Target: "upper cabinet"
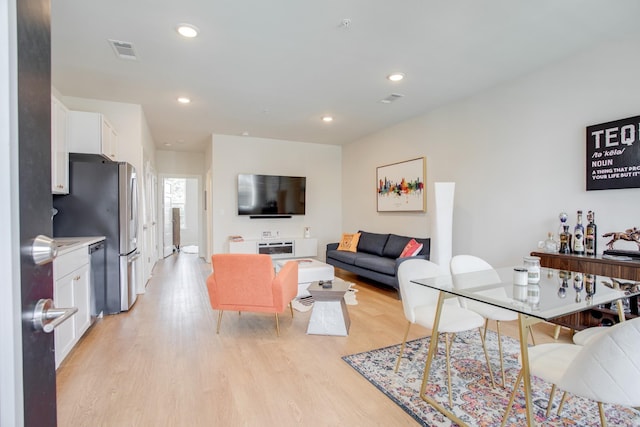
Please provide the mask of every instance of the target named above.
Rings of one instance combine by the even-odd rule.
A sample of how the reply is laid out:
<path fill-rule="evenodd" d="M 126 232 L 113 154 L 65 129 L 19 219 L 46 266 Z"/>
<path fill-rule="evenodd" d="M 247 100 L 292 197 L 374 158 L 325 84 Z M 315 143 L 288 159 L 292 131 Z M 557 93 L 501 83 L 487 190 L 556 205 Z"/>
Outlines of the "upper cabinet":
<path fill-rule="evenodd" d="M 51 102 L 51 189 L 53 194 L 69 194 L 68 156 L 69 151 L 68 146 L 68 132 L 69 110 L 56 98 L 52 95 Z"/>
<path fill-rule="evenodd" d="M 69 111 L 69 152 L 76 153 L 99 154 L 110 160 L 115 161 L 118 159 L 117 153 L 118 139 L 117 133 L 114 128 L 102 113 L 75 111 Z"/>

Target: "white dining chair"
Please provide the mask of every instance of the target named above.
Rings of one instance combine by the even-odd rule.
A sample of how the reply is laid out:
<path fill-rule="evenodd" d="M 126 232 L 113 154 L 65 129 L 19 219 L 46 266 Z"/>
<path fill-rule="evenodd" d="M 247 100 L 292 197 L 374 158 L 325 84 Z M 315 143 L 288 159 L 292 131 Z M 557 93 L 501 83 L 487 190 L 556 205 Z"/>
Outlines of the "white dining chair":
<path fill-rule="evenodd" d="M 478 257 L 470 255 L 455 255 L 450 262 L 450 270 L 453 277 L 453 284 L 455 288 L 462 289 L 494 283 L 501 283 L 500 278 L 498 274 L 489 263 Z M 460 305 L 477 313 L 484 318 L 484 327 L 483 338 L 486 338 L 489 320 L 495 321 L 498 338 L 498 344 L 502 382 L 505 387 L 505 378 L 503 358 L 502 339 L 501 335 L 500 322 L 505 321 L 514 321 L 518 319 L 517 312 L 497 307 L 487 304 L 464 298 L 460 298 Z M 480 280 L 476 274 L 471 281 L 457 275 L 472 272 L 487 272 Z M 529 328 L 533 343 L 535 343 L 531 329 Z"/>
<path fill-rule="evenodd" d="M 422 259 L 411 259 L 400 263 L 398 274 L 400 293 L 405 316 L 407 320 L 407 325 L 400 351 L 396 364 L 395 371 L 398 371 L 411 325 L 416 323 L 426 328 L 433 330 L 439 295 L 439 291 L 411 282 L 415 279 L 430 278 L 449 274 L 435 263 Z M 481 329 L 484 322 L 483 318 L 476 313 L 459 306 L 456 298 L 450 298 L 443 305 L 437 332 L 444 334 L 446 350 L 446 363 L 448 383 L 449 402 L 451 407 L 452 401 L 450 362 L 451 336 L 464 331 L 475 329 L 479 332 L 492 384 L 494 384 L 493 376 Z M 431 339 L 439 339 L 432 336 Z"/>
<path fill-rule="evenodd" d="M 596 326 L 594 327 L 590 327 L 579 331 L 574 333 L 572 339 L 574 344 L 579 345 L 584 345 L 593 339 L 597 338 L 599 336 L 604 333 L 606 333 L 609 327 L 607 326 Z"/>
<path fill-rule="evenodd" d="M 560 414 L 568 393 L 596 401 L 598 406 L 601 425 L 606 427 L 604 404 L 612 404 L 631 407 L 640 407 L 640 317 L 614 325 L 583 345 L 552 343 L 530 347 L 528 361 L 531 374 L 547 382 L 552 384 L 547 411 L 548 417 L 552 408 L 553 398 L 557 387 L 564 391 L 556 413 Z M 523 374 L 521 370 L 512 393 L 502 424 L 505 425 Z"/>

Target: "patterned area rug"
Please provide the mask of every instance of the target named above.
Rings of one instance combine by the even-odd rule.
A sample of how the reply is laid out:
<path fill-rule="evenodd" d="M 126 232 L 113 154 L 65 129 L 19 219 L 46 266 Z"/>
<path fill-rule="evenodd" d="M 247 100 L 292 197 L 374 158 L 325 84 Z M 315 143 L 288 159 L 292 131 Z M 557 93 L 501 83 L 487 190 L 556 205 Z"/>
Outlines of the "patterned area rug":
<path fill-rule="evenodd" d="M 478 332 L 473 331 L 457 335 L 451 349 L 451 367 L 454 414 L 471 426 L 499 426 L 519 371 L 519 342 L 509 337 L 503 337 L 503 350 L 505 357 L 506 388 L 500 387 L 499 355 L 497 348 L 497 333 L 487 332 L 487 348 L 497 386 L 492 388 Z M 345 361 L 423 426 L 455 426 L 455 424 L 418 396 L 429 344 L 429 337 L 408 342 L 398 374 L 394 372 L 400 345 L 396 345 L 343 357 Z M 554 410 L 547 420 L 545 414 L 551 385 L 535 377 L 531 379 L 536 424 L 547 426 L 600 426 L 597 404 L 592 401 L 569 395 L 564 405 L 561 416 L 555 415 L 563 392 L 557 390 L 554 400 Z M 445 345 L 442 339 L 432 363 L 428 393 L 444 406 L 448 408 L 448 396 L 446 374 Z M 607 421 L 609 426 L 640 426 L 640 412 L 630 408 L 605 404 Z M 507 426 L 526 425 L 522 384 Z"/>

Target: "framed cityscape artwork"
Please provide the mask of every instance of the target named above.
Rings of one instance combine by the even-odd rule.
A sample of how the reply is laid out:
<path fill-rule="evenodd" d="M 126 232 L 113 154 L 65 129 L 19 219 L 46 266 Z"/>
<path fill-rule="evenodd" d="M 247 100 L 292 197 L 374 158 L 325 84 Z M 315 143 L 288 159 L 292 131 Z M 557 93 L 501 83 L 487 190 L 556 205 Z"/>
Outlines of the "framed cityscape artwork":
<path fill-rule="evenodd" d="M 426 212 L 426 192 L 425 188 L 426 166 L 426 157 L 421 157 L 410 160 L 378 167 L 376 175 L 377 181 L 377 212 Z"/>

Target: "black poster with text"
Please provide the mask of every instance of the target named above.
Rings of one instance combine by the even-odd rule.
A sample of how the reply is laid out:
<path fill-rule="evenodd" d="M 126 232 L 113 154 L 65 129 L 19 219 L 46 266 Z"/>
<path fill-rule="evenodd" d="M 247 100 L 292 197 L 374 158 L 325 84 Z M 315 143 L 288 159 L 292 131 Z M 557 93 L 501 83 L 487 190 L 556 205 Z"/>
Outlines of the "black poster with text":
<path fill-rule="evenodd" d="M 587 159 L 586 157 L 586 190 L 595 190 L 631 188 L 640 188 L 640 116 L 629 118 L 586 127 Z"/>

